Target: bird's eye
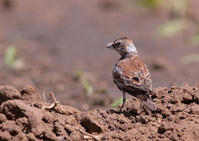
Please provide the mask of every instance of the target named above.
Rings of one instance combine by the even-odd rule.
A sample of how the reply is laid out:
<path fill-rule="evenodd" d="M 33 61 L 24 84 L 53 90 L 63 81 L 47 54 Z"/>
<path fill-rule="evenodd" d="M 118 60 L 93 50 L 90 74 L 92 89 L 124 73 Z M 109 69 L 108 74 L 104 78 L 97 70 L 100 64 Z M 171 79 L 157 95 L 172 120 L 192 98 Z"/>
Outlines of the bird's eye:
<path fill-rule="evenodd" d="M 118 46 L 122 44 L 119 42 L 115 44 Z"/>
<path fill-rule="evenodd" d="M 117 42 L 113 44 L 113 47 L 116 48 L 120 47 L 121 43 L 119 42 Z"/>

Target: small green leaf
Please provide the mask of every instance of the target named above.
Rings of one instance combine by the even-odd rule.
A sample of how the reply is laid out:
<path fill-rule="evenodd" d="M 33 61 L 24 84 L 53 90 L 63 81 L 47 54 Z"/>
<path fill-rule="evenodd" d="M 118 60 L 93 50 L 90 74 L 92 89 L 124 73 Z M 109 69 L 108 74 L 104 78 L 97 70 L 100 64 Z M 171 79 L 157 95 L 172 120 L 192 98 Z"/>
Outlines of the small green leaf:
<path fill-rule="evenodd" d="M 75 81 L 79 82 L 82 86 L 84 91 L 85 91 L 87 95 L 89 95 L 93 94 L 93 88 L 91 84 L 88 80 L 87 76 L 85 74 L 82 70 L 79 69 L 75 71 Z"/>
<path fill-rule="evenodd" d="M 191 54 L 189 55 L 183 56 L 181 60 L 182 62 L 182 63 L 186 64 L 195 63 L 199 63 L 199 54 Z"/>
<path fill-rule="evenodd" d="M 81 84 L 82 84 L 83 88 L 86 93 L 86 94 L 90 95 L 93 94 L 93 88 L 91 84 L 86 80 L 83 80 Z"/>
<path fill-rule="evenodd" d="M 117 107 L 123 103 L 123 98 L 121 98 L 119 99 L 113 102 L 115 103 L 111 104 L 112 109 L 113 108 L 116 108 Z M 128 99 L 125 100 L 128 101 Z"/>
<path fill-rule="evenodd" d="M 152 9 L 157 7 L 161 4 L 163 0 L 138 0 L 139 4 L 144 7 L 147 8 L 148 8 Z"/>
<path fill-rule="evenodd" d="M 172 20 L 174 21 L 170 21 L 167 23 L 162 25 L 157 29 L 157 33 L 162 36 L 167 37 L 171 37 L 176 36 L 176 35 L 187 27 L 187 22 L 184 20 Z"/>
<path fill-rule="evenodd" d="M 4 58 L 4 63 L 7 67 L 11 69 L 18 70 L 22 68 L 24 64 L 24 62 L 20 56 L 19 54 L 19 50 L 14 46 L 9 46 L 6 50 Z"/>

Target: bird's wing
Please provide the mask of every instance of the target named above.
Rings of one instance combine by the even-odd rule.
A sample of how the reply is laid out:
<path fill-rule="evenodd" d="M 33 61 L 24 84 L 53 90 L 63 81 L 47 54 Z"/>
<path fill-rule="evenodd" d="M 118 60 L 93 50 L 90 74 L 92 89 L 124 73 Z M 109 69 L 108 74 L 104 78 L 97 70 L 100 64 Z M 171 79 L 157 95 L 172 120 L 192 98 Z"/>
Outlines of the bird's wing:
<path fill-rule="evenodd" d="M 128 58 L 120 61 L 116 64 L 114 69 L 113 70 L 113 75 L 114 81 L 120 89 L 122 89 L 129 93 L 134 95 L 139 94 L 148 94 L 146 93 L 150 90 L 152 90 L 152 84 L 150 76 L 150 74 L 146 65 L 141 61 L 140 61 L 138 57 L 133 57 L 135 58 Z"/>

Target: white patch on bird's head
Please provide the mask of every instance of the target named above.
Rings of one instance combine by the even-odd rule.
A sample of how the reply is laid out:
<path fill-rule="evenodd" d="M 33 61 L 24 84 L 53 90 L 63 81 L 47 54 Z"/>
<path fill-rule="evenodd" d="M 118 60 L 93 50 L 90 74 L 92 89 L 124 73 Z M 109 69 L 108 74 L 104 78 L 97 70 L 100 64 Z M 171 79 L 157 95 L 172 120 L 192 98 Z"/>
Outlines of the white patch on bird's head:
<path fill-rule="evenodd" d="M 129 53 L 137 53 L 137 50 L 133 43 L 129 44 L 126 48 L 126 51 Z"/>
<path fill-rule="evenodd" d="M 112 43 L 108 44 L 106 47 L 114 50 L 118 52 L 122 57 L 129 56 L 136 54 L 137 54 L 137 52 L 136 48 L 133 43 L 133 41 L 125 37 L 121 38 L 120 38 L 116 40 Z"/>

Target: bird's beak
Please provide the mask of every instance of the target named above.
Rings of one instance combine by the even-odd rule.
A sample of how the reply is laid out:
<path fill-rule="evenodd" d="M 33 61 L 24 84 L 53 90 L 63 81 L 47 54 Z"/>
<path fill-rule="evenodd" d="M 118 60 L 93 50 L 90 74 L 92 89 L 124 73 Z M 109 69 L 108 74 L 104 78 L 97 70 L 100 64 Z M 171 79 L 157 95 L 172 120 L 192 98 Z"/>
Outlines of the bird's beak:
<path fill-rule="evenodd" d="M 112 42 L 108 44 L 107 43 L 106 48 L 114 49 L 113 48 L 113 43 Z"/>

